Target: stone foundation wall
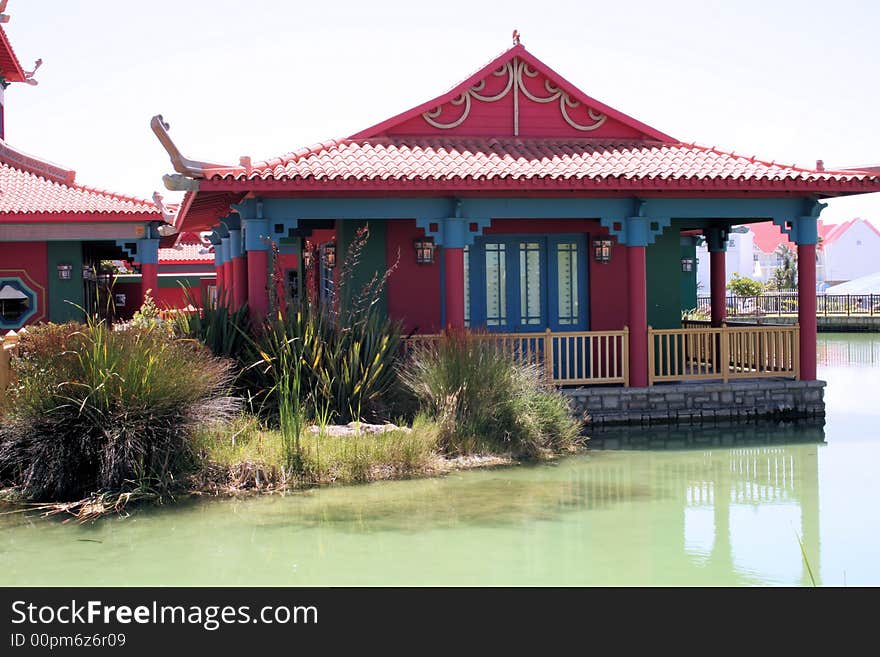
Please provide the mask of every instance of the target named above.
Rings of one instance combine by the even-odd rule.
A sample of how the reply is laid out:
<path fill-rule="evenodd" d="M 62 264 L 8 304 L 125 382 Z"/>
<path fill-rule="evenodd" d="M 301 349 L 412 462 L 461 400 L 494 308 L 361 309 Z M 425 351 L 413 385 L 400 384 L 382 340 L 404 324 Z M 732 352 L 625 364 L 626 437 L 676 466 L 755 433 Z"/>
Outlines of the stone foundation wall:
<path fill-rule="evenodd" d="M 772 418 L 789 419 L 825 416 L 824 381 L 791 381 L 774 379 L 730 382 L 691 382 L 676 384 L 661 384 L 648 388 L 590 387 L 564 389 L 563 393 L 571 396 L 577 415 L 587 414 L 594 425 L 618 424 L 698 423 L 723 419 Z"/>

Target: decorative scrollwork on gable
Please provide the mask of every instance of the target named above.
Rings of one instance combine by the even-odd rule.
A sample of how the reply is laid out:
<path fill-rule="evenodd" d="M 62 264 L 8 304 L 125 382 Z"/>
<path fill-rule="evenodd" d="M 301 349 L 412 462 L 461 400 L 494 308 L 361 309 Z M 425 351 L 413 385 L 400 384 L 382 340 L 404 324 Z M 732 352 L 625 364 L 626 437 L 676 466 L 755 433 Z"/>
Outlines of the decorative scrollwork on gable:
<path fill-rule="evenodd" d="M 569 94 L 554 84 L 547 78 L 544 82 L 544 89 L 548 95 L 540 96 L 529 90 L 525 78 L 535 78 L 540 74 L 521 59 L 515 58 L 492 73 L 496 78 L 506 76 L 507 80 L 503 89 L 492 95 L 481 94 L 486 85 L 486 79 L 480 81 L 451 101 L 452 106 L 463 106 L 462 112 L 456 120 L 449 122 L 443 122 L 436 120 L 443 112 L 443 106 L 439 106 L 422 114 L 423 119 L 430 125 L 439 129 L 451 129 L 459 126 L 468 118 L 472 105 L 472 99 L 488 103 L 497 102 L 512 92 L 514 104 L 514 135 L 519 136 L 519 108 L 520 94 L 530 101 L 543 104 L 559 101 L 560 112 L 563 119 L 573 128 L 580 131 L 590 131 L 598 129 L 606 122 L 607 116 L 598 112 L 591 108 L 585 107 L 587 116 L 592 123 L 579 123 L 568 112 L 582 105 L 580 101 L 571 98 Z"/>

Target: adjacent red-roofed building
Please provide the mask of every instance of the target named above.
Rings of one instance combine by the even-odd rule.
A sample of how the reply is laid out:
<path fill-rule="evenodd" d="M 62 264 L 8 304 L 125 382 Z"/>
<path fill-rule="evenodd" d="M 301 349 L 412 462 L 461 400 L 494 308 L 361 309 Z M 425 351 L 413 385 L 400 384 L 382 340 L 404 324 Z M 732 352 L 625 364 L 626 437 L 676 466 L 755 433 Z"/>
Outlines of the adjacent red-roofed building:
<path fill-rule="evenodd" d="M 0 107 L 0 330 L 16 329 L 26 324 L 44 321 L 64 321 L 83 317 L 81 308 L 101 313 L 110 299 L 112 277 L 100 270 L 103 260 L 130 259 L 141 269 L 144 281 L 131 300 L 140 304 L 143 288 L 157 288 L 158 226 L 166 224 L 158 208 L 151 202 L 86 186 L 77 182 L 75 172 L 10 146 L 5 140 Z M 32 81 L 29 73 L 23 71 L 4 30 L 0 25 L 0 88 L 4 92 L 10 84 Z M 5 95 L 0 92 L 0 104 L 5 103 Z"/>

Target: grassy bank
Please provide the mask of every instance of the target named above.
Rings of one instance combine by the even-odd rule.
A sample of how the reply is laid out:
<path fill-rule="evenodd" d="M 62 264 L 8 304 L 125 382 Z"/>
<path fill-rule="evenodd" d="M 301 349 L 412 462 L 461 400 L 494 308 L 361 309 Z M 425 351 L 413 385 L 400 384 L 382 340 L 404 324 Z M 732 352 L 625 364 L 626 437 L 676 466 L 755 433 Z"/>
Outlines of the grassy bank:
<path fill-rule="evenodd" d="M 377 425 L 364 425 L 362 430 L 356 423 L 343 427 L 310 426 L 300 436 L 300 467 L 293 474 L 286 468 L 287 456 L 281 431 L 264 428 L 254 417 L 242 416 L 229 427 L 207 429 L 196 437 L 196 448 L 203 460 L 203 467 L 191 479 L 192 492 L 221 494 L 252 490 L 275 490 L 294 489 L 333 484 L 352 484 L 383 480 L 433 476 L 453 470 L 508 465 L 516 462 L 512 456 L 503 454 L 471 454 L 467 456 L 448 456 L 439 449 L 441 429 L 437 423 L 423 416 L 418 416 L 411 427 L 387 427 L 377 431 Z"/>

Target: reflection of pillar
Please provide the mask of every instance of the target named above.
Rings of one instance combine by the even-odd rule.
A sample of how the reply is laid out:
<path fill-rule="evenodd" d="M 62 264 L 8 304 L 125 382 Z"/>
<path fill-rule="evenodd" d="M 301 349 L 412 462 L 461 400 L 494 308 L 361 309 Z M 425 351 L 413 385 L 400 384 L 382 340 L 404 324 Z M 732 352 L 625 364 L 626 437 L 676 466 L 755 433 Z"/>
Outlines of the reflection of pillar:
<path fill-rule="evenodd" d="M 629 384 L 633 387 L 646 387 L 648 383 L 648 366 L 647 301 L 646 274 L 646 245 L 629 245 L 628 250 L 628 272 L 629 292 L 628 296 L 629 356 L 630 369 L 629 378 Z"/>
<path fill-rule="evenodd" d="M 730 516 L 731 493 L 732 489 L 729 477 L 730 469 L 723 467 L 714 468 L 713 487 L 713 504 L 714 538 L 712 550 L 709 559 L 718 572 L 735 574 L 733 562 L 731 539 Z"/>
<path fill-rule="evenodd" d="M 464 253 L 462 247 L 444 247 L 445 285 L 446 323 L 449 328 L 460 329 L 464 327 Z"/>
<path fill-rule="evenodd" d="M 796 488 L 792 493 L 799 502 L 801 513 L 801 538 L 809 563 L 810 568 L 817 584 L 821 584 L 820 565 L 821 561 L 820 542 L 818 456 L 820 444 L 788 448 L 794 456 L 793 460 L 795 472 L 794 480 Z M 806 563 L 803 563 L 802 582 L 804 586 L 812 585 Z"/>

